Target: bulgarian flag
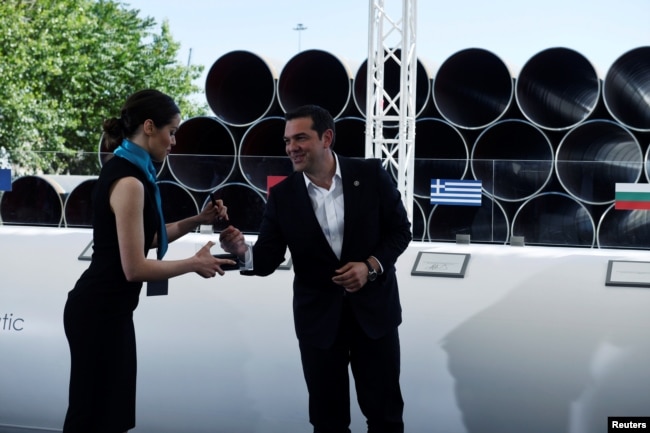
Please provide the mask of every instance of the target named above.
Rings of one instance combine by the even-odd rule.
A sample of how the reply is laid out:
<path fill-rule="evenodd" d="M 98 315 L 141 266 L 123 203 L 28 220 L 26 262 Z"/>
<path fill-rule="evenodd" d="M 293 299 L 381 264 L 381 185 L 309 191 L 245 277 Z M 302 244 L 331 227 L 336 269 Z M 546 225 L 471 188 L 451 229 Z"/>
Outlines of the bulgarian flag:
<path fill-rule="evenodd" d="M 636 183 L 615 183 L 615 209 L 620 210 L 650 210 L 650 184 Z"/>

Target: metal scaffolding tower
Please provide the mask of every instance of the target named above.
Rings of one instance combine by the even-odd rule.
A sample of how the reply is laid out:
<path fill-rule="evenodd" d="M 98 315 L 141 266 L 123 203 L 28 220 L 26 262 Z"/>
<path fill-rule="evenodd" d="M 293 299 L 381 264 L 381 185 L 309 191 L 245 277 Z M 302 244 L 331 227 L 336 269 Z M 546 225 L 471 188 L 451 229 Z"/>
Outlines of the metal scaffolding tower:
<path fill-rule="evenodd" d="M 397 169 L 397 186 L 411 221 L 413 212 L 413 172 L 414 158 L 416 86 L 417 59 L 416 52 L 416 0 L 402 0 L 401 18 L 392 19 L 386 10 L 383 0 L 370 0 L 366 109 L 366 157 L 374 157 L 382 159 L 385 169 Z M 384 66 L 387 61 L 395 61 L 400 68 L 399 92 L 394 95 L 388 94 L 384 87 Z M 384 125 L 389 122 L 398 125 L 398 133 L 395 138 L 384 138 Z"/>

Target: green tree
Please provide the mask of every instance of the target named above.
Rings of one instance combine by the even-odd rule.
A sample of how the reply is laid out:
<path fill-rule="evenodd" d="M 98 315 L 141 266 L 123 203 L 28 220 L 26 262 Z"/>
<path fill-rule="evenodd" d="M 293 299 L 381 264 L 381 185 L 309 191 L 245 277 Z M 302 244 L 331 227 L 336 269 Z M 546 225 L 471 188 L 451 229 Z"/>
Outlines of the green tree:
<path fill-rule="evenodd" d="M 141 88 L 156 88 L 169 94 L 176 99 L 185 118 L 205 114 L 207 108 L 191 100 L 191 96 L 201 90 L 192 82 L 202 74 L 203 66 L 185 66 L 176 59 L 181 44 L 173 40 L 167 21 L 163 22 L 157 32 L 157 24 L 152 17 L 140 17 L 140 11 L 114 0 L 3 0 L 0 4 L 0 135 L 0 149 L 5 148 L 10 161 L 19 174 L 50 173 L 96 174 L 102 120 L 119 113 L 119 108 L 128 95 Z"/>

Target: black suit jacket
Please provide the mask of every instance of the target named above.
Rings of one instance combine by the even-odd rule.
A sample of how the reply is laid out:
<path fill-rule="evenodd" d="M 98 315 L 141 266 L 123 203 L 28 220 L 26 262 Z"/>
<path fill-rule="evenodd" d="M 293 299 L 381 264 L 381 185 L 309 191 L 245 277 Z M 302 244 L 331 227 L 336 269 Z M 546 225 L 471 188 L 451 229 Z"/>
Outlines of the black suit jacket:
<path fill-rule="evenodd" d="M 334 342 L 338 329 L 344 297 L 348 297 L 351 306 L 362 328 L 372 338 L 379 338 L 397 327 L 401 322 L 401 308 L 394 264 L 411 240 L 410 222 L 394 182 L 377 159 L 360 160 L 338 156 L 343 184 L 344 200 L 344 231 L 340 261 L 329 245 L 314 213 L 302 173 L 295 172 L 271 189 L 257 241 L 253 247 L 254 267 L 253 274 L 263 276 L 272 273 L 285 259 L 286 247 L 290 252 L 294 269 L 293 296 L 294 321 L 296 333 L 301 342 L 325 348 Z M 369 282 L 357 293 L 348 293 L 340 286 L 333 283 L 334 270 L 351 261 L 362 261 L 373 255 L 382 263 L 384 271 L 374 282 Z"/>

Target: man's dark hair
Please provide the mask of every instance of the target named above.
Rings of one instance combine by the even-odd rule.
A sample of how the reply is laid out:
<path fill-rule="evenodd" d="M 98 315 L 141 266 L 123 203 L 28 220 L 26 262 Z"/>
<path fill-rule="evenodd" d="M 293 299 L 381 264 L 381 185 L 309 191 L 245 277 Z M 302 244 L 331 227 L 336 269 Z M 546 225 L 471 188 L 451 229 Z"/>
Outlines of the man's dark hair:
<path fill-rule="evenodd" d="M 322 138 L 323 133 L 328 129 L 333 130 L 333 136 L 332 143 L 330 147 L 334 147 L 335 131 L 335 123 L 331 114 L 325 109 L 317 105 L 303 105 L 285 114 L 285 120 L 287 121 L 299 118 L 312 118 L 312 127 L 310 128 L 317 132 L 319 138 Z"/>

